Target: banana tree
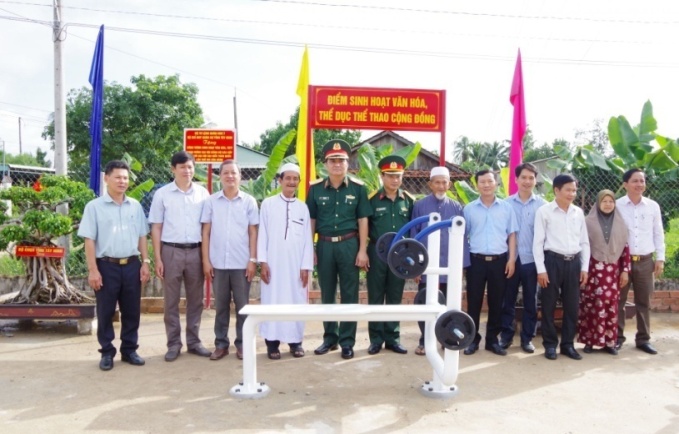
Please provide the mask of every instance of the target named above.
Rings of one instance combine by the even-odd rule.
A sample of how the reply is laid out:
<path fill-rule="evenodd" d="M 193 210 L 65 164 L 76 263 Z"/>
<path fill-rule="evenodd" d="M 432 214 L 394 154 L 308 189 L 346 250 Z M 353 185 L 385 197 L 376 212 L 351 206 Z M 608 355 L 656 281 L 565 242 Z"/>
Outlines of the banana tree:
<path fill-rule="evenodd" d="M 280 187 L 274 183 L 275 176 L 280 166 L 287 162 L 296 162 L 296 157 L 293 155 L 285 157 L 286 152 L 295 138 L 296 131 L 291 129 L 281 137 L 273 148 L 271 154 L 264 171 L 254 180 L 250 180 L 241 186 L 242 190 L 251 195 L 260 203 L 266 198 L 276 194 L 280 191 Z"/>

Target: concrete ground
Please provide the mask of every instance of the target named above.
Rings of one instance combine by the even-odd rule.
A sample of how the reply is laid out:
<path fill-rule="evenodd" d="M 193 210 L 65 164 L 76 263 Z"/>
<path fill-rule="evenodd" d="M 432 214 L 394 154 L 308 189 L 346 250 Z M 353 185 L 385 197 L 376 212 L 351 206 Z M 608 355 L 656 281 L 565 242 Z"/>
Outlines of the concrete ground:
<path fill-rule="evenodd" d="M 233 353 L 218 362 L 184 353 L 173 363 L 164 362 L 165 339 L 162 315 L 142 315 L 139 353 L 146 358 L 146 366 L 137 367 L 117 361 L 112 372 L 99 371 L 96 336 L 76 335 L 75 322 L 40 322 L 24 328 L 16 321 L 0 321 L 0 433 L 95 432 L 225 432 L 378 433 L 402 432 L 609 433 L 679 433 L 679 314 L 653 314 L 653 342 L 661 353 L 652 357 L 627 344 L 616 358 L 603 353 L 585 354 L 582 362 L 559 357 L 557 361 L 546 361 L 541 348 L 531 356 L 514 346 L 504 358 L 483 350 L 472 356 L 460 355 L 459 395 L 446 401 L 423 397 L 418 390 L 424 381 L 433 378 L 427 359 L 413 354 L 419 334 L 416 323 L 403 323 L 402 342 L 410 350 L 406 356 L 383 350 L 376 356 L 367 355 L 367 323 L 359 323 L 355 358 L 346 362 L 337 351 L 321 356 L 313 356 L 313 349 L 322 342 L 322 326 L 314 321 L 306 325 L 305 358 L 295 359 L 286 351 L 278 362 L 267 359 L 263 342 L 258 340 L 258 379 L 272 387 L 268 397 L 258 400 L 233 399 L 227 392 L 242 379 L 242 364 Z M 205 311 L 201 332 L 207 347 L 212 349 L 214 311 Z"/>

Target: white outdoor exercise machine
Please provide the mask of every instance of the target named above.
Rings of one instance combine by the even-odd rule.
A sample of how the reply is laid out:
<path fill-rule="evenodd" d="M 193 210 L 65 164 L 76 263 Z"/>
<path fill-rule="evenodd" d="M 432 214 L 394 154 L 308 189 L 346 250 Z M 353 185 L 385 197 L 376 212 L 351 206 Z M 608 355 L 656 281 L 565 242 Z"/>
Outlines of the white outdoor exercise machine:
<path fill-rule="evenodd" d="M 271 391 L 268 385 L 257 380 L 256 341 L 257 324 L 266 321 L 425 321 L 424 333 L 426 356 L 433 369 L 433 379 L 424 383 L 420 390 L 426 397 L 447 398 L 457 394 L 458 388 L 455 384 L 458 374 L 459 350 L 466 348 L 474 339 L 476 331 L 472 319 L 461 310 L 462 292 L 463 249 L 465 226 L 464 218 L 458 217 L 442 222 L 439 213 L 433 213 L 428 216 L 419 217 L 406 225 L 397 233 L 384 234 L 376 243 L 377 252 L 381 259 L 385 259 L 392 271 L 399 277 L 412 279 L 423 274 L 427 274 L 426 305 L 370 305 L 352 304 L 288 305 L 248 305 L 241 309 L 240 313 L 247 316 L 243 328 L 243 382 L 231 388 L 230 394 L 235 397 L 253 399 L 263 398 Z M 450 230 L 448 262 L 448 267 L 439 267 L 441 230 Z M 444 274 L 448 276 L 447 306 L 438 303 L 438 288 L 439 276 Z M 414 238 L 403 238 L 412 228 L 425 222 L 430 224 Z M 439 343 L 445 347 L 443 358 L 437 350 Z M 428 249 L 419 241 L 428 236 Z"/>

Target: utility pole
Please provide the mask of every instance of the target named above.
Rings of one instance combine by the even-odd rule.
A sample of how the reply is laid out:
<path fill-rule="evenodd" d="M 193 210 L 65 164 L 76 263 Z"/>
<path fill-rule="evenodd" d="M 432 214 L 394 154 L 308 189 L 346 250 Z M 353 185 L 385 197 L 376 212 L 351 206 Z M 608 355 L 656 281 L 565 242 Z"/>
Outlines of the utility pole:
<path fill-rule="evenodd" d="M 19 117 L 18 120 L 18 124 L 19 130 L 18 128 L 19 136 L 19 153 L 21 156 L 22 152 L 22 141 L 21 122 L 21 117 Z"/>
<path fill-rule="evenodd" d="M 62 24 L 62 17 L 61 4 L 60 0 L 53 0 L 54 23 L 53 28 L 54 58 L 54 123 L 55 145 L 55 171 L 57 175 L 67 175 L 67 165 L 66 142 L 67 135 L 66 126 L 65 98 L 62 43 L 66 37 L 66 31 Z"/>

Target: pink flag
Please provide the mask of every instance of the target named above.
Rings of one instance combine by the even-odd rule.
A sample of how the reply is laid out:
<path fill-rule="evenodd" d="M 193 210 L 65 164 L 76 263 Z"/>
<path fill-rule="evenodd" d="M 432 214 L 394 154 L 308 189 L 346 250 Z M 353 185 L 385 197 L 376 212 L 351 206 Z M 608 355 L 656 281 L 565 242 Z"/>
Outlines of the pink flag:
<path fill-rule="evenodd" d="M 514 106 L 512 132 L 512 137 L 510 150 L 509 167 L 509 194 L 513 194 L 517 192 L 518 188 L 516 184 L 514 173 L 515 167 L 521 164 L 523 155 L 522 143 L 526 128 L 526 119 L 524 99 L 524 92 L 520 49 L 519 49 L 516 62 L 514 75 L 510 95 L 510 103 Z"/>

